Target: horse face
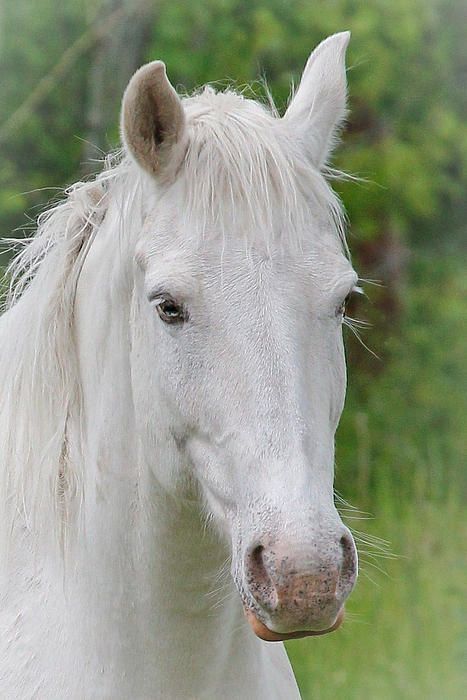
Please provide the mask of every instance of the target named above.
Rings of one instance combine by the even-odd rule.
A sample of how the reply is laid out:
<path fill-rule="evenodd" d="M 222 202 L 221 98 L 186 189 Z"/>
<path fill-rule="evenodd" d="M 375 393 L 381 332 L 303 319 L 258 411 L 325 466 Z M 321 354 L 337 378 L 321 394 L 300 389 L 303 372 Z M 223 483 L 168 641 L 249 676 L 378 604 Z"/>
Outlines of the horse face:
<path fill-rule="evenodd" d="M 188 114 L 170 86 L 160 62 L 143 68 L 131 82 L 124 100 L 123 133 L 129 152 L 158 183 L 154 204 L 147 203 L 148 213 L 136 257 L 141 270 L 140 301 L 151 330 L 155 355 L 150 383 L 158 394 L 165 414 L 158 417 L 173 445 L 174 460 L 198 483 L 206 508 L 231 544 L 233 576 L 253 631 L 263 639 L 274 640 L 326 632 L 337 627 L 342 619 L 344 602 L 355 582 L 358 561 L 353 540 L 333 505 L 334 435 L 343 404 L 345 391 L 345 366 L 341 330 L 344 300 L 357 282 L 329 218 L 319 216 L 319 193 L 312 199 L 297 185 L 289 200 L 284 192 L 300 179 L 297 174 L 305 158 L 316 173 L 328 155 L 333 136 L 345 111 L 345 71 L 343 58 L 348 35 L 337 35 L 320 45 L 310 57 L 300 87 L 283 120 L 267 120 L 251 107 L 236 113 L 212 105 Z M 197 218 L 186 214 L 194 190 L 212 213 L 200 236 L 192 234 Z M 209 168 L 223 156 L 209 142 L 219 121 L 218 141 L 229 137 L 227 167 L 232 178 L 224 177 L 223 165 L 209 182 Z M 251 110 L 252 123 L 263 120 L 268 128 L 249 139 L 249 129 L 241 130 L 242 146 L 237 144 L 224 125 L 229 120 L 240 130 L 247 121 Z M 251 203 L 260 205 L 267 199 L 268 229 L 261 237 Z M 193 148 L 195 125 L 204 119 L 205 136 Z M 258 190 L 253 196 L 246 187 L 235 189 L 235 176 Z M 284 154 L 283 167 L 276 168 L 287 146 L 294 150 L 297 158 Z M 293 222 L 291 200 L 304 215 Z M 200 167 L 185 165 L 196 156 Z M 300 245 L 292 245 L 291 228 Z M 188 180 L 202 181 L 197 190 Z M 264 150 L 254 151 L 263 138 Z M 248 147 L 259 157 L 248 157 Z"/>
<path fill-rule="evenodd" d="M 157 389 L 170 416 L 170 434 L 195 476 L 209 511 L 231 541 L 234 578 L 257 631 L 261 636 L 328 629 L 333 625 L 356 578 L 356 554 L 351 535 L 343 525 L 333 505 L 333 441 L 345 394 L 345 366 L 341 330 L 343 302 L 356 282 L 356 276 L 337 244 L 313 245 L 301 253 L 266 254 L 252 249 L 247 253 L 236 239 L 214 241 L 189 250 L 184 232 L 174 235 L 177 226 L 173 217 L 159 218 L 147 225 L 158 232 L 138 255 L 144 262 L 145 300 L 155 334 Z"/>

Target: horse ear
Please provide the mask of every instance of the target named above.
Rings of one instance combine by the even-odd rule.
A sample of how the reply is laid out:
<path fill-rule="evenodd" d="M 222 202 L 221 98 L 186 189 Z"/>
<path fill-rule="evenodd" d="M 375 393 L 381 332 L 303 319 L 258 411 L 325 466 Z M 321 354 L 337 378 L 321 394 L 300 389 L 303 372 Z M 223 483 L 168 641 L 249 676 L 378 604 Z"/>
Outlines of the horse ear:
<path fill-rule="evenodd" d="M 319 44 L 311 54 L 306 65 L 298 88 L 283 118 L 299 136 L 313 163 L 319 168 L 325 164 L 331 153 L 338 133 L 346 115 L 346 98 L 347 88 L 345 64 L 345 53 L 350 37 L 350 32 L 342 32 L 329 37 Z"/>
<path fill-rule="evenodd" d="M 167 178 L 174 174 L 183 159 L 187 143 L 187 134 L 184 110 L 180 99 L 167 77 L 164 62 L 154 61 L 143 66 L 133 75 L 124 93 L 121 116 L 121 129 L 122 139 L 131 155 L 147 172 L 159 178 Z"/>

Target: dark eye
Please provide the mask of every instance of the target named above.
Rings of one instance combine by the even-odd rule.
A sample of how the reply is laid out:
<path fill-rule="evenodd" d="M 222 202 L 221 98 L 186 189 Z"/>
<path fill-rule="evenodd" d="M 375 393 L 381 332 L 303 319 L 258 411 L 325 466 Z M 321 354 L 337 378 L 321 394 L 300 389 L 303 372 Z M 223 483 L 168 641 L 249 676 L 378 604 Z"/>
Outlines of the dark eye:
<path fill-rule="evenodd" d="M 171 299 L 166 299 L 158 303 L 156 307 L 158 314 L 162 321 L 170 324 L 183 323 L 187 317 L 183 305 L 179 304 Z"/>
<path fill-rule="evenodd" d="M 336 312 L 336 316 L 339 317 L 343 317 L 345 316 L 346 308 L 351 296 L 350 292 L 345 298 L 341 304 L 337 307 Z"/>
<path fill-rule="evenodd" d="M 336 309 L 336 317 L 345 318 L 347 309 L 347 307 L 352 300 L 352 311 L 354 306 L 354 301 L 358 295 L 364 295 L 363 289 L 359 286 L 355 285 L 350 291 L 340 305 Z"/>

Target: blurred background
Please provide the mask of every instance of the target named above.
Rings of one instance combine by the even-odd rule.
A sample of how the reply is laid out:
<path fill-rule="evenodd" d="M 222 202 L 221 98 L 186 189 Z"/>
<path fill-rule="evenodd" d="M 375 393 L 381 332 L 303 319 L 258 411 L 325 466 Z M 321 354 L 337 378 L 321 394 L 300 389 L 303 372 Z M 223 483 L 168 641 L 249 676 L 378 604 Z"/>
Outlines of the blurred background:
<path fill-rule="evenodd" d="M 166 62 L 171 82 L 187 92 L 207 82 L 252 84 L 252 92 L 264 97 L 264 76 L 281 112 L 286 105 L 291 82 L 297 79 L 312 47 L 329 34 L 348 29 L 353 32 L 347 60 L 351 116 L 333 165 L 363 179 L 359 182 L 335 182 L 350 217 L 349 244 L 367 296 L 347 313 L 370 324 L 357 330 L 364 344 L 345 328 L 349 373 L 348 400 L 337 438 L 337 489 L 340 508 L 360 543 L 362 570 L 358 586 L 349 603 L 347 621 L 339 633 L 290 643 L 288 648 L 304 699 L 454 699 L 466 697 L 467 623 L 465 576 L 467 478 L 462 458 L 466 452 L 465 270 L 462 263 L 467 219 L 467 0 L 186 0 L 0 0 L 0 236 L 22 236 L 33 228 L 34 220 L 47 201 L 60 195 L 60 188 L 97 172 L 102 154 L 118 145 L 118 117 L 121 94 L 132 72 L 145 61 L 160 58 Z"/>

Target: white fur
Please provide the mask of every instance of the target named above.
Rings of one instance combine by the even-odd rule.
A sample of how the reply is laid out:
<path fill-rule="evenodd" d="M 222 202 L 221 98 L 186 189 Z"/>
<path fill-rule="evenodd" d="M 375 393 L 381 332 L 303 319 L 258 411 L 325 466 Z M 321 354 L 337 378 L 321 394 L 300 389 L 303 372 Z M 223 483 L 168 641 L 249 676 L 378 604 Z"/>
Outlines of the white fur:
<path fill-rule="evenodd" d="M 343 251 L 338 201 L 311 159 L 303 152 L 292 125 L 233 92 L 216 94 L 210 89 L 183 101 L 189 149 L 175 181 L 158 183 L 126 156 L 112 164 L 92 183 L 76 185 L 60 205 L 43 216 L 36 235 L 13 264 L 14 285 L 9 309 L 0 320 L 0 405 L 2 590 L 0 604 L 0 696 L 5 699 L 149 698 L 298 698 L 296 685 L 282 645 L 263 643 L 253 635 L 243 618 L 240 596 L 249 598 L 242 562 L 246 545 L 261 536 L 280 532 L 303 549 L 311 541 L 317 546 L 343 527 L 333 505 L 333 437 L 344 399 L 345 371 L 338 306 L 355 283 L 355 275 Z M 148 298 L 161 288 L 186 304 L 191 318 L 184 328 L 165 327 Z M 225 565 L 231 559 L 232 579 Z"/>

